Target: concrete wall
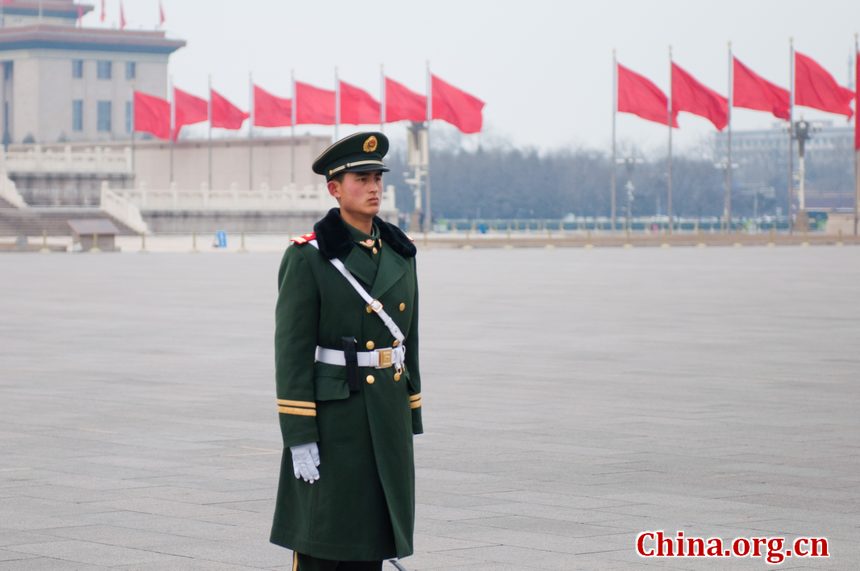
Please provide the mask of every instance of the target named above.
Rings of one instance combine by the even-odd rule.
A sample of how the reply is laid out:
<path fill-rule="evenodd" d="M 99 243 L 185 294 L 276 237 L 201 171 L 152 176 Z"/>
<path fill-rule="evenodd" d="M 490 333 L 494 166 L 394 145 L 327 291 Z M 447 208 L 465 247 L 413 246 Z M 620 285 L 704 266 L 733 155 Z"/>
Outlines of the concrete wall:
<path fill-rule="evenodd" d="M 253 189 L 261 189 L 265 184 L 271 189 L 279 189 L 293 182 L 292 172 L 295 165 L 294 183 L 299 187 L 318 184 L 324 179 L 311 171 L 312 162 L 331 142 L 330 138 L 318 136 L 300 136 L 295 138 L 280 138 L 254 139 L 249 143 L 248 139 L 213 140 L 211 156 L 212 190 L 250 189 L 253 180 Z M 178 189 L 200 189 L 209 182 L 209 143 L 204 140 L 193 141 L 179 141 L 173 148 L 173 162 L 174 180 Z M 170 185 L 170 144 L 165 142 L 148 142 L 135 145 L 134 165 L 136 188 L 167 189 Z"/>

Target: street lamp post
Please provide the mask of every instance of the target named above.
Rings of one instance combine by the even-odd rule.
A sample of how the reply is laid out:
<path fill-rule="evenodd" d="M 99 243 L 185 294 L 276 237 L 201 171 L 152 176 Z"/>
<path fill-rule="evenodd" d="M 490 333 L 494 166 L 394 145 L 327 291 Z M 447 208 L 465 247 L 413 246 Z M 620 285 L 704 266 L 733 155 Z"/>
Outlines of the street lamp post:
<path fill-rule="evenodd" d="M 792 132 L 792 136 L 798 141 L 798 150 L 799 154 L 798 171 L 798 223 L 800 231 L 808 229 L 808 220 L 805 207 L 805 151 L 806 141 L 810 139 L 814 129 L 812 125 L 801 117 L 800 121 L 795 121 Z"/>
<path fill-rule="evenodd" d="M 732 210 L 731 202 L 732 196 L 732 179 L 731 172 L 738 168 L 738 164 L 729 162 L 728 159 L 723 159 L 713 164 L 715 168 L 723 170 L 724 174 L 724 179 L 726 188 L 724 200 L 723 221 L 723 227 L 726 232 L 730 233 L 732 228 L 731 224 Z"/>
<path fill-rule="evenodd" d="M 635 197 L 634 195 L 635 187 L 632 181 L 632 177 L 635 165 L 644 163 L 643 159 L 632 155 L 616 160 L 616 164 L 624 165 L 627 177 L 627 181 L 625 185 L 627 205 L 626 214 L 626 221 L 625 225 L 627 234 L 631 232 L 632 208 L 632 204 Z"/>

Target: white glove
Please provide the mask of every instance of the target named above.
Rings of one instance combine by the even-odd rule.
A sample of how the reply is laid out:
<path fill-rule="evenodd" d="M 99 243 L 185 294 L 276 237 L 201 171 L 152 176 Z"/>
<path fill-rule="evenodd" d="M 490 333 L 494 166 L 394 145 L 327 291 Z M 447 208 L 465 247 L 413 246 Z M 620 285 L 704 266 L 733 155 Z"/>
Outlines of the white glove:
<path fill-rule="evenodd" d="M 316 441 L 309 443 L 290 447 L 295 477 L 311 484 L 320 479 L 319 471 L 316 469 L 320 464 L 320 460 L 318 448 Z"/>

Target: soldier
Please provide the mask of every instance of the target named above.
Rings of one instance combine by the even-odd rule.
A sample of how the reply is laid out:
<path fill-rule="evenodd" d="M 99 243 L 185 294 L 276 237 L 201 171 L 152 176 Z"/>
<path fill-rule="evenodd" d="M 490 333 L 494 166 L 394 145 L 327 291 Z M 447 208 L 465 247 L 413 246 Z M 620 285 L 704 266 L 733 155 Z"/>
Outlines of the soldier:
<path fill-rule="evenodd" d="M 284 448 L 271 542 L 294 550 L 292 569 L 300 571 L 329 570 L 380 570 L 384 559 L 408 557 L 413 551 L 415 491 L 412 435 L 422 433 L 418 337 L 418 294 L 414 244 L 401 230 L 377 217 L 381 205 L 383 160 L 390 144 L 383 133 L 371 132 L 348 136 L 326 149 L 313 163 L 313 172 L 326 176 L 328 191 L 339 204 L 314 226 L 314 232 L 293 240 L 283 257 L 278 276 L 279 293 L 276 308 L 275 347 L 278 409 Z"/>

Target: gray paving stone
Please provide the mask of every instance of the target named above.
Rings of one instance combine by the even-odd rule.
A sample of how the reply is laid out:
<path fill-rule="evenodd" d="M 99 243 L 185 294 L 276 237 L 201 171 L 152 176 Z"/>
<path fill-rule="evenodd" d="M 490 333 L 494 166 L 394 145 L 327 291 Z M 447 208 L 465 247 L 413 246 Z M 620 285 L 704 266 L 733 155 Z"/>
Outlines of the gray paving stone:
<path fill-rule="evenodd" d="M 860 532 L 860 460 L 855 439 L 860 430 L 858 371 L 860 248 L 690 249 L 600 250 L 421 251 L 425 435 L 415 440 L 418 496 L 415 555 L 404 562 L 409 569 L 675 569 L 762 568 L 761 561 L 646 560 L 635 555 L 631 540 L 642 529 L 683 530 L 687 533 L 821 535 L 831 538 L 831 560 L 791 560 L 779 568 L 852 569 L 860 567 L 856 538 Z M 273 401 L 272 308 L 278 256 L 258 254 L 233 257 L 160 254 L 148 256 L 2 256 L 0 264 L 0 324 L 0 554 L 24 558 L 0 563 L 0 569 L 285 569 L 290 552 L 267 543 L 281 449 Z"/>
<path fill-rule="evenodd" d="M 162 554 L 144 550 L 124 547 L 119 547 L 86 541 L 72 540 L 63 540 L 55 542 L 19 545 L 14 546 L 14 551 L 66 561 L 73 567 L 78 564 L 85 564 L 107 566 L 122 564 L 141 564 L 156 563 L 169 559 Z"/>
<path fill-rule="evenodd" d="M 107 567 L 73 562 L 67 560 L 44 557 L 33 557 L 29 559 L 0 562 L 0 570 L 19 571 L 94 571 L 107 569 Z"/>

